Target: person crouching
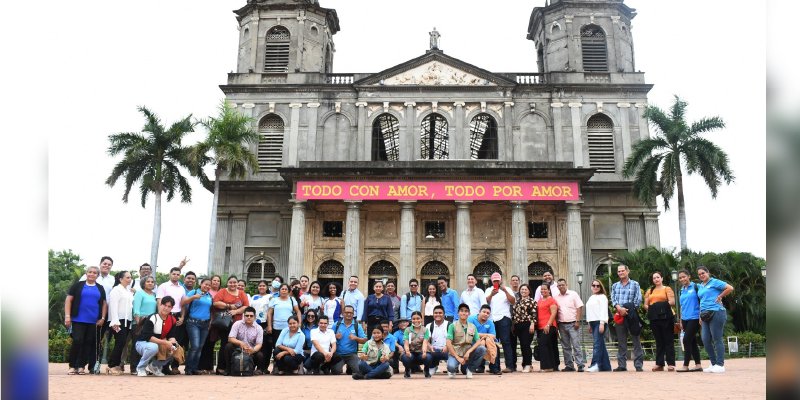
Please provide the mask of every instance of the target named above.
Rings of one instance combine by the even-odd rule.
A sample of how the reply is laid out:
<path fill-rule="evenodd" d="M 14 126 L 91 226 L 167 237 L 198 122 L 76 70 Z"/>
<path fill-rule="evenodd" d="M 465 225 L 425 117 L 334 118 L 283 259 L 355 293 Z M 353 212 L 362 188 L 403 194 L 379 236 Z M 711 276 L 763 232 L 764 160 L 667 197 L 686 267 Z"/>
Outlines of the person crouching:
<path fill-rule="evenodd" d="M 143 320 L 143 324 L 135 345 L 136 351 L 141 354 L 141 358 L 137 366 L 137 376 L 144 377 L 149 373 L 159 377 L 165 375 L 162 371 L 163 366 L 169 364 L 172 360 L 172 353 L 177 347 L 177 341 L 174 336 L 173 328 L 178 321 L 170 314 L 175 302 L 171 296 L 165 296 L 160 301 L 157 312 L 147 317 Z M 158 354 L 166 354 L 165 359 L 159 359 Z"/>
<path fill-rule="evenodd" d="M 372 330 L 372 339 L 366 342 L 361 348 L 358 353 L 360 361 L 358 365 L 358 371 L 352 374 L 353 379 L 389 379 L 392 375 L 392 370 L 389 361 L 393 355 L 388 345 L 383 341 L 383 331 L 380 325 L 376 325 Z"/>

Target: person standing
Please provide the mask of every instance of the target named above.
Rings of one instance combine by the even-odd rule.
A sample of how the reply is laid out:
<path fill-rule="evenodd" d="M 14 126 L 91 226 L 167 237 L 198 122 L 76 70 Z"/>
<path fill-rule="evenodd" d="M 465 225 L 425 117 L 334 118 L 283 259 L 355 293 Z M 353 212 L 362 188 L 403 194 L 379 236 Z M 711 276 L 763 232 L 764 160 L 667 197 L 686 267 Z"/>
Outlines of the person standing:
<path fill-rule="evenodd" d="M 68 291 L 65 301 L 65 326 L 70 333 L 72 343 L 69 354 L 69 375 L 86 375 L 84 366 L 88 364 L 91 371 L 96 361 L 97 349 L 96 340 L 97 332 L 105 323 L 107 311 L 106 292 L 104 287 L 96 281 L 100 273 L 100 268 L 93 266 L 87 268 L 84 281 L 79 281 L 72 285 Z"/>
<path fill-rule="evenodd" d="M 449 356 L 447 362 L 448 378 L 453 379 L 461 366 L 465 366 L 465 374 L 467 379 L 471 379 L 474 372 L 481 362 L 486 352 L 486 347 L 479 342 L 478 337 L 477 328 L 467 320 L 470 314 L 470 309 L 469 305 L 463 303 L 458 306 L 458 320 L 448 326 L 447 345 Z"/>
<path fill-rule="evenodd" d="M 301 310 L 303 314 L 307 313 L 310 309 L 317 313 L 321 312 L 324 299 L 320 294 L 321 292 L 321 286 L 318 281 L 314 281 L 309 284 L 305 293 L 301 296 L 300 301 Z M 301 280 L 301 286 L 302 284 L 302 278 Z"/>
<path fill-rule="evenodd" d="M 269 365 L 269 360 L 272 356 L 275 344 L 282 330 L 287 329 L 289 317 L 295 316 L 299 322 L 302 317 L 297 299 L 290 293 L 290 285 L 283 283 L 279 290 L 279 297 L 274 297 L 270 300 L 267 318 L 267 326 L 266 331 L 267 341 L 264 347 L 264 360 L 265 364 L 259 365 L 259 369 L 265 371 Z"/>
<path fill-rule="evenodd" d="M 396 291 L 396 283 L 390 279 L 386 284 L 385 295 L 390 299 L 392 303 L 394 319 L 391 321 L 394 326 L 396 322 L 400 317 L 400 313 L 401 299 L 398 295 Z M 384 341 L 387 341 L 388 336 L 384 335 Z"/>
<path fill-rule="evenodd" d="M 111 291 L 108 307 L 109 326 L 113 336 L 115 344 L 107 366 L 107 373 L 113 375 L 120 375 L 123 373 L 122 366 L 122 355 L 133 320 L 133 294 L 131 291 L 130 286 L 132 279 L 130 272 L 126 271 L 121 271 L 116 274 L 115 279 L 115 285 Z"/>
<path fill-rule="evenodd" d="M 528 284 L 523 284 L 519 286 L 519 293 L 520 297 L 513 307 L 513 315 L 514 331 L 515 335 L 519 340 L 522 356 L 522 372 L 526 373 L 531 372 L 532 360 L 532 350 L 531 346 L 533 335 L 536 329 L 537 315 L 536 304 L 531 295 L 531 291 Z"/>
<path fill-rule="evenodd" d="M 627 320 L 625 323 L 620 323 L 615 325 L 616 335 L 618 342 L 618 353 L 617 357 L 618 367 L 613 371 L 618 372 L 627 371 L 627 343 L 628 335 L 630 335 L 633 343 L 634 349 L 633 353 L 634 361 L 634 366 L 637 372 L 643 371 L 643 363 L 644 355 L 640 339 L 641 325 L 636 311 L 642 302 L 642 295 L 639 283 L 629 278 L 629 269 L 627 265 L 621 264 L 617 267 L 617 273 L 620 280 L 612 285 L 611 301 L 613 306 L 620 315 Z"/>
<path fill-rule="evenodd" d="M 509 281 L 511 290 L 517 302 L 520 300 L 519 290 L 521 283 L 520 277 L 517 275 L 512 275 Z M 511 346 L 514 350 L 518 347 L 518 338 L 515 331 L 514 326 L 513 319 L 514 309 L 514 305 L 510 305 L 510 314 L 512 317 L 512 322 L 511 326 L 510 339 Z M 516 351 L 512 352 L 513 360 L 513 364 L 516 370 L 517 361 L 517 356 Z"/>
<path fill-rule="evenodd" d="M 554 277 L 553 272 L 547 271 L 542 274 L 543 279 L 543 283 L 548 285 L 551 294 L 558 292 L 557 284 Z M 541 285 L 535 289 L 534 296 L 534 301 L 538 302 L 542 299 L 541 289 Z"/>
<path fill-rule="evenodd" d="M 573 357 L 579 373 L 584 371 L 584 355 L 581 346 L 580 339 L 580 325 L 582 318 L 582 313 L 584 304 L 577 292 L 568 289 L 566 279 L 560 278 L 557 282 L 557 286 L 558 292 L 553 296 L 558 305 L 558 330 L 564 355 L 565 367 L 562 372 L 574 372 Z"/>
<path fill-rule="evenodd" d="M 342 292 L 341 299 L 341 306 L 343 307 L 349 305 L 353 307 L 355 311 L 354 319 L 357 321 L 364 319 L 364 310 L 365 296 L 358 290 L 359 280 L 357 276 L 353 275 L 348 280 L 348 288 Z"/>
<path fill-rule="evenodd" d="M 310 279 L 307 275 L 302 275 L 299 280 L 300 284 L 300 288 L 299 295 L 302 296 L 310 291 Z"/>
<path fill-rule="evenodd" d="M 543 283 L 540 287 L 540 292 L 543 298 L 537 302 L 537 327 L 538 331 L 537 342 L 539 344 L 540 356 L 540 372 L 552 372 L 556 370 L 556 355 L 558 350 L 552 338 L 557 335 L 557 327 L 556 320 L 558 313 L 558 305 L 550 293 L 550 285 Z"/>
<path fill-rule="evenodd" d="M 364 312 L 361 320 L 365 327 L 365 332 L 372 332 L 372 328 L 379 325 L 382 320 L 394 320 L 392 301 L 388 297 L 384 295 L 384 284 L 381 280 L 376 280 L 373 285 L 374 294 L 369 295 L 364 304 Z"/>
<path fill-rule="evenodd" d="M 436 283 L 430 282 L 425 289 L 425 296 L 423 300 L 422 307 L 422 312 L 424 320 L 423 323 L 427 325 L 433 321 L 433 311 L 435 307 L 441 305 L 441 298 Z"/>
<path fill-rule="evenodd" d="M 400 308 L 400 318 L 410 320 L 412 313 L 416 311 L 422 312 L 423 295 L 419 291 L 419 283 L 417 279 L 413 278 L 408 281 L 409 287 L 409 292 L 404 295 L 401 299 Z"/>
<path fill-rule="evenodd" d="M 700 322 L 699 318 L 700 310 L 698 290 L 698 284 L 691 281 L 690 273 L 686 270 L 681 270 L 678 275 L 681 286 L 680 294 L 681 328 L 683 332 L 684 363 L 682 368 L 678 369 L 678 372 L 690 372 L 689 368 L 690 360 L 694 360 L 695 366 L 691 371 L 702 371 L 700 353 L 698 343 L 698 334 L 700 330 Z"/>
<path fill-rule="evenodd" d="M 589 324 L 591 330 L 593 341 L 593 355 L 587 372 L 611 371 L 611 366 L 604 338 L 604 334 L 608 326 L 608 300 L 604 286 L 599 280 L 593 280 L 591 283 L 592 294 L 586 302 L 586 318 Z"/>
<path fill-rule="evenodd" d="M 647 316 L 656 342 L 656 365 L 651 371 L 664 371 L 665 357 L 667 366 L 669 371 L 675 371 L 674 328 L 674 315 L 671 308 L 675 305 L 675 300 L 674 291 L 668 286 L 663 285 L 663 277 L 659 271 L 655 271 L 651 277 L 653 285 L 646 293 L 644 300 L 644 307 L 647 312 Z"/>
<path fill-rule="evenodd" d="M 486 300 L 486 296 L 483 290 L 476 286 L 477 280 L 473 274 L 467 274 L 467 288 L 462 293 L 460 297 L 460 303 L 469 305 L 470 315 L 473 316 L 478 314 L 482 305 L 487 304 Z"/>
<path fill-rule="evenodd" d="M 512 323 L 511 314 L 511 307 L 516 303 L 516 298 L 511 288 L 503 285 L 502 276 L 498 271 L 491 275 L 492 287 L 487 289 L 486 302 L 491 306 L 491 317 L 494 322 L 498 339 L 502 345 L 504 360 L 506 368 L 501 371 L 505 373 L 512 373 L 516 371 L 515 359 L 516 347 L 512 347 L 511 340 Z M 500 371 L 500 361 L 499 356 L 495 358 L 494 367 L 496 371 Z"/>
<path fill-rule="evenodd" d="M 184 325 L 186 313 L 181 305 L 182 301 L 186 296 L 186 292 L 180 281 L 182 265 L 181 267 L 174 267 L 170 269 L 170 280 L 160 285 L 156 294 L 157 300 L 169 296 L 173 298 L 174 304 L 172 309 L 172 313 L 177 322 L 173 329 L 172 334 L 178 342 L 184 344 L 188 341 Z M 165 365 L 164 370 L 164 374 L 177 375 L 181 373 L 178 369 L 179 365 L 175 360 L 169 365 Z"/>
<path fill-rule="evenodd" d="M 199 287 L 187 293 L 187 295 L 182 301 L 182 306 L 187 308 L 187 316 L 186 329 L 190 344 L 189 352 L 186 358 L 185 367 L 184 371 L 186 375 L 199 375 L 199 365 L 202 349 L 206 341 L 209 331 L 209 327 L 213 298 L 209 292 L 211 285 L 211 280 L 206 278 L 201 280 Z"/>
<path fill-rule="evenodd" d="M 184 291 L 187 293 L 195 289 L 195 285 L 197 280 L 197 278 L 196 274 L 192 271 L 188 271 L 184 276 L 184 277 L 182 284 L 183 288 L 184 286 Z"/>
<path fill-rule="evenodd" d="M 132 288 L 136 291 L 142 290 L 143 286 L 141 283 L 145 278 L 152 275 L 152 270 L 151 266 L 147 263 L 143 263 L 139 268 L 139 273 L 138 278 L 135 279 L 132 284 Z M 157 289 L 157 284 L 153 290 L 155 292 Z M 152 277 L 155 279 L 155 276 Z"/>
<path fill-rule="evenodd" d="M 445 319 L 451 324 L 457 316 L 457 310 L 459 303 L 459 294 L 453 289 L 449 287 L 449 278 L 445 276 L 439 276 L 437 279 L 437 285 L 438 285 L 442 301 L 442 305 L 444 310 Z"/>
<path fill-rule="evenodd" d="M 109 329 L 109 322 L 107 320 L 100 328 L 96 343 L 97 349 L 97 354 L 100 355 L 100 361 L 94 360 L 90 361 L 89 371 L 93 374 L 100 374 L 100 365 L 107 362 L 108 348 L 110 343 L 111 335 Z M 104 288 L 106 302 L 110 297 L 110 293 L 115 283 L 114 275 L 109 273 L 113 265 L 113 259 L 108 256 L 103 256 L 100 261 L 99 268 L 100 272 L 95 281 Z M 88 278 L 86 273 L 78 280 L 84 281 Z"/>
<path fill-rule="evenodd" d="M 339 296 L 339 287 L 336 283 L 332 282 L 325 285 L 325 295 L 327 296 L 323 302 L 322 311 L 319 315 L 323 314 L 327 316 L 330 323 L 337 323 L 341 318 L 341 313 L 342 309 L 341 300 Z"/>
<path fill-rule="evenodd" d="M 702 330 L 701 335 L 704 346 L 708 354 L 711 366 L 703 370 L 704 372 L 719 373 L 725 373 L 724 361 L 723 330 L 727 317 L 727 313 L 722 301 L 724 297 L 734 291 L 733 286 L 716 278 L 712 278 L 708 269 L 700 265 L 697 269 L 698 276 L 701 282 L 699 286 L 698 294 L 700 301 L 700 317 Z"/>

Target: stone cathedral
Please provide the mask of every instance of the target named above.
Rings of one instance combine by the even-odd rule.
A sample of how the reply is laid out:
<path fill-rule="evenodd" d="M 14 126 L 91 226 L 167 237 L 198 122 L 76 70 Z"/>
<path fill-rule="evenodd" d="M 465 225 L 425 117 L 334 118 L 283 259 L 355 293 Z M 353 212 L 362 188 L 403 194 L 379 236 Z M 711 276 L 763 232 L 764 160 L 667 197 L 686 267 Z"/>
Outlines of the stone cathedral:
<path fill-rule="evenodd" d="M 352 274 L 360 277 L 362 292 L 370 291 L 374 280 L 396 280 L 399 294 L 405 292 L 411 277 L 424 282 L 449 275 L 452 287 L 463 290 L 467 273 L 475 274 L 481 286 L 495 270 L 535 284 L 548 269 L 578 291 L 580 274 L 585 295 L 590 278 L 607 275 L 610 252 L 659 246 L 658 212 L 655 204 L 642 204 L 631 193 L 631 182 L 620 173 L 634 143 L 649 136 L 647 121 L 642 116 L 651 86 L 635 68 L 631 23 L 637 12 L 619 0 L 552 0 L 532 10 L 527 35 L 537 56 L 537 72 L 519 73 L 492 72 L 450 56 L 439 48 L 439 32 L 432 28 L 429 48 L 415 58 L 378 72 L 333 73 L 334 36 L 340 29 L 337 13 L 313 0 L 251 0 L 235 13 L 239 26 L 238 68 L 220 88 L 239 112 L 252 117 L 262 139 L 251 148 L 257 155 L 260 169 L 241 181 L 222 178 L 212 272 L 239 275 L 255 281 L 280 275 L 287 279 L 306 275 L 321 282 L 342 282 Z"/>

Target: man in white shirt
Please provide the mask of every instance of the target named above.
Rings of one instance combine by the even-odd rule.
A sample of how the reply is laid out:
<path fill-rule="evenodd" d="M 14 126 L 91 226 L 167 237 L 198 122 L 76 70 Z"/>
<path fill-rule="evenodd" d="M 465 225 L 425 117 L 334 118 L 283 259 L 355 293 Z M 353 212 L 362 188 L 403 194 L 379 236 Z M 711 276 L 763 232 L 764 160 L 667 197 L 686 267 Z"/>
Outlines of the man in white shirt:
<path fill-rule="evenodd" d="M 511 288 L 502 284 L 502 276 L 498 271 L 491 275 L 492 287 L 486 289 L 486 299 L 491 308 L 491 317 L 495 325 L 498 340 L 500 341 L 503 348 L 505 368 L 502 372 L 507 373 L 511 373 L 516 371 L 514 355 L 516 348 L 512 347 L 511 340 L 512 323 L 511 316 L 511 306 L 517 301 Z M 496 357 L 492 370 L 500 371 L 500 357 Z"/>
<path fill-rule="evenodd" d="M 582 312 L 584 304 L 576 291 L 568 290 L 566 280 L 562 278 L 557 281 L 558 290 L 553 296 L 558 306 L 558 315 L 557 319 L 559 334 L 563 351 L 565 367 L 562 371 L 567 372 L 575 371 L 573 364 L 573 353 L 574 355 L 574 363 L 577 364 L 578 372 L 584 372 L 584 355 L 581 347 L 579 331 L 582 316 Z"/>
<path fill-rule="evenodd" d="M 328 375 L 332 367 L 342 360 L 336 353 L 336 338 L 332 330 L 328 329 L 328 317 L 324 314 L 319 316 L 318 327 L 312 330 L 310 334 L 312 343 L 310 357 L 304 362 L 304 368 L 312 374 L 320 374 L 321 370 L 325 370 Z"/>
<path fill-rule="evenodd" d="M 482 305 L 487 304 L 484 291 L 477 287 L 476 288 L 477 280 L 473 274 L 469 274 L 467 277 L 467 289 L 463 291 L 460 298 L 460 302 L 469 306 L 470 312 L 470 316 L 478 314 Z"/>
<path fill-rule="evenodd" d="M 429 340 L 430 342 L 429 350 L 430 358 L 430 365 L 424 366 L 429 368 L 429 373 L 432 377 L 435 374 L 440 361 L 447 361 L 449 354 L 446 344 L 447 340 L 447 334 L 449 323 L 445 318 L 445 313 L 443 305 L 438 305 L 434 307 L 433 313 L 434 321 L 430 323 L 426 326 L 430 334 Z"/>
<path fill-rule="evenodd" d="M 543 278 L 544 282 L 542 283 L 547 283 L 550 287 L 551 296 L 558 292 L 557 286 L 553 276 L 552 272 L 548 271 L 543 274 Z M 534 295 L 534 301 L 538 302 L 542 299 L 541 290 L 540 284 L 536 289 Z"/>
<path fill-rule="evenodd" d="M 109 273 L 113 265 L 113 259 L 108 256 L 101 257 L 99 268 L 100 273 L 96 279 L 96 283 L 102 286 L 106 295 L 106 299 L 110 299 L 110 293 L 114 285 L 115 281 L 114 275 Z M 100 370 L 100 365 L 107 362 L 107 356 L 111 335 L 109 328 L 110 321 L 106 321 L 102 327 L 96 344 L 98 354 L 102 354 L 101 362 L 95 363 L 91 373 L 95 374 L 99 374 Z M 80 279 L 81 282 L 86 280 L 86 273 Z"/>

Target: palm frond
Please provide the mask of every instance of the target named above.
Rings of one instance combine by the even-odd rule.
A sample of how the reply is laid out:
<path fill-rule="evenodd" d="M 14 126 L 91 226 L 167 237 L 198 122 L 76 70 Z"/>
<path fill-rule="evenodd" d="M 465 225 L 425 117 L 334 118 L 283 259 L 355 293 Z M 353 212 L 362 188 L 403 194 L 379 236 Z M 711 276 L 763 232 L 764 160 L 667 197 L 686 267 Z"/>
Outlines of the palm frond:
<path fill-rule="evenodd" d="M 623 168 L 623 175 L 627 178 L 632 177 L 644 161 L 651 156 L 654 151 L 669 148 L 669 144 L 661 137 L 655 137 L 657 138 L 646 139 L 639 142 L 633 146 L 631 154 L 626 161 Z"/>
<path fill-rule="evenodd" d="M 709 132 L 717 129 L 721 129 L 725 127 L 725 122 L 719 117 L 716 116 L 708 118 L 703 118 L 695 122 L 690 126 L 689 131 L 692 135 L 696 135 L 702 133 Z"/>

